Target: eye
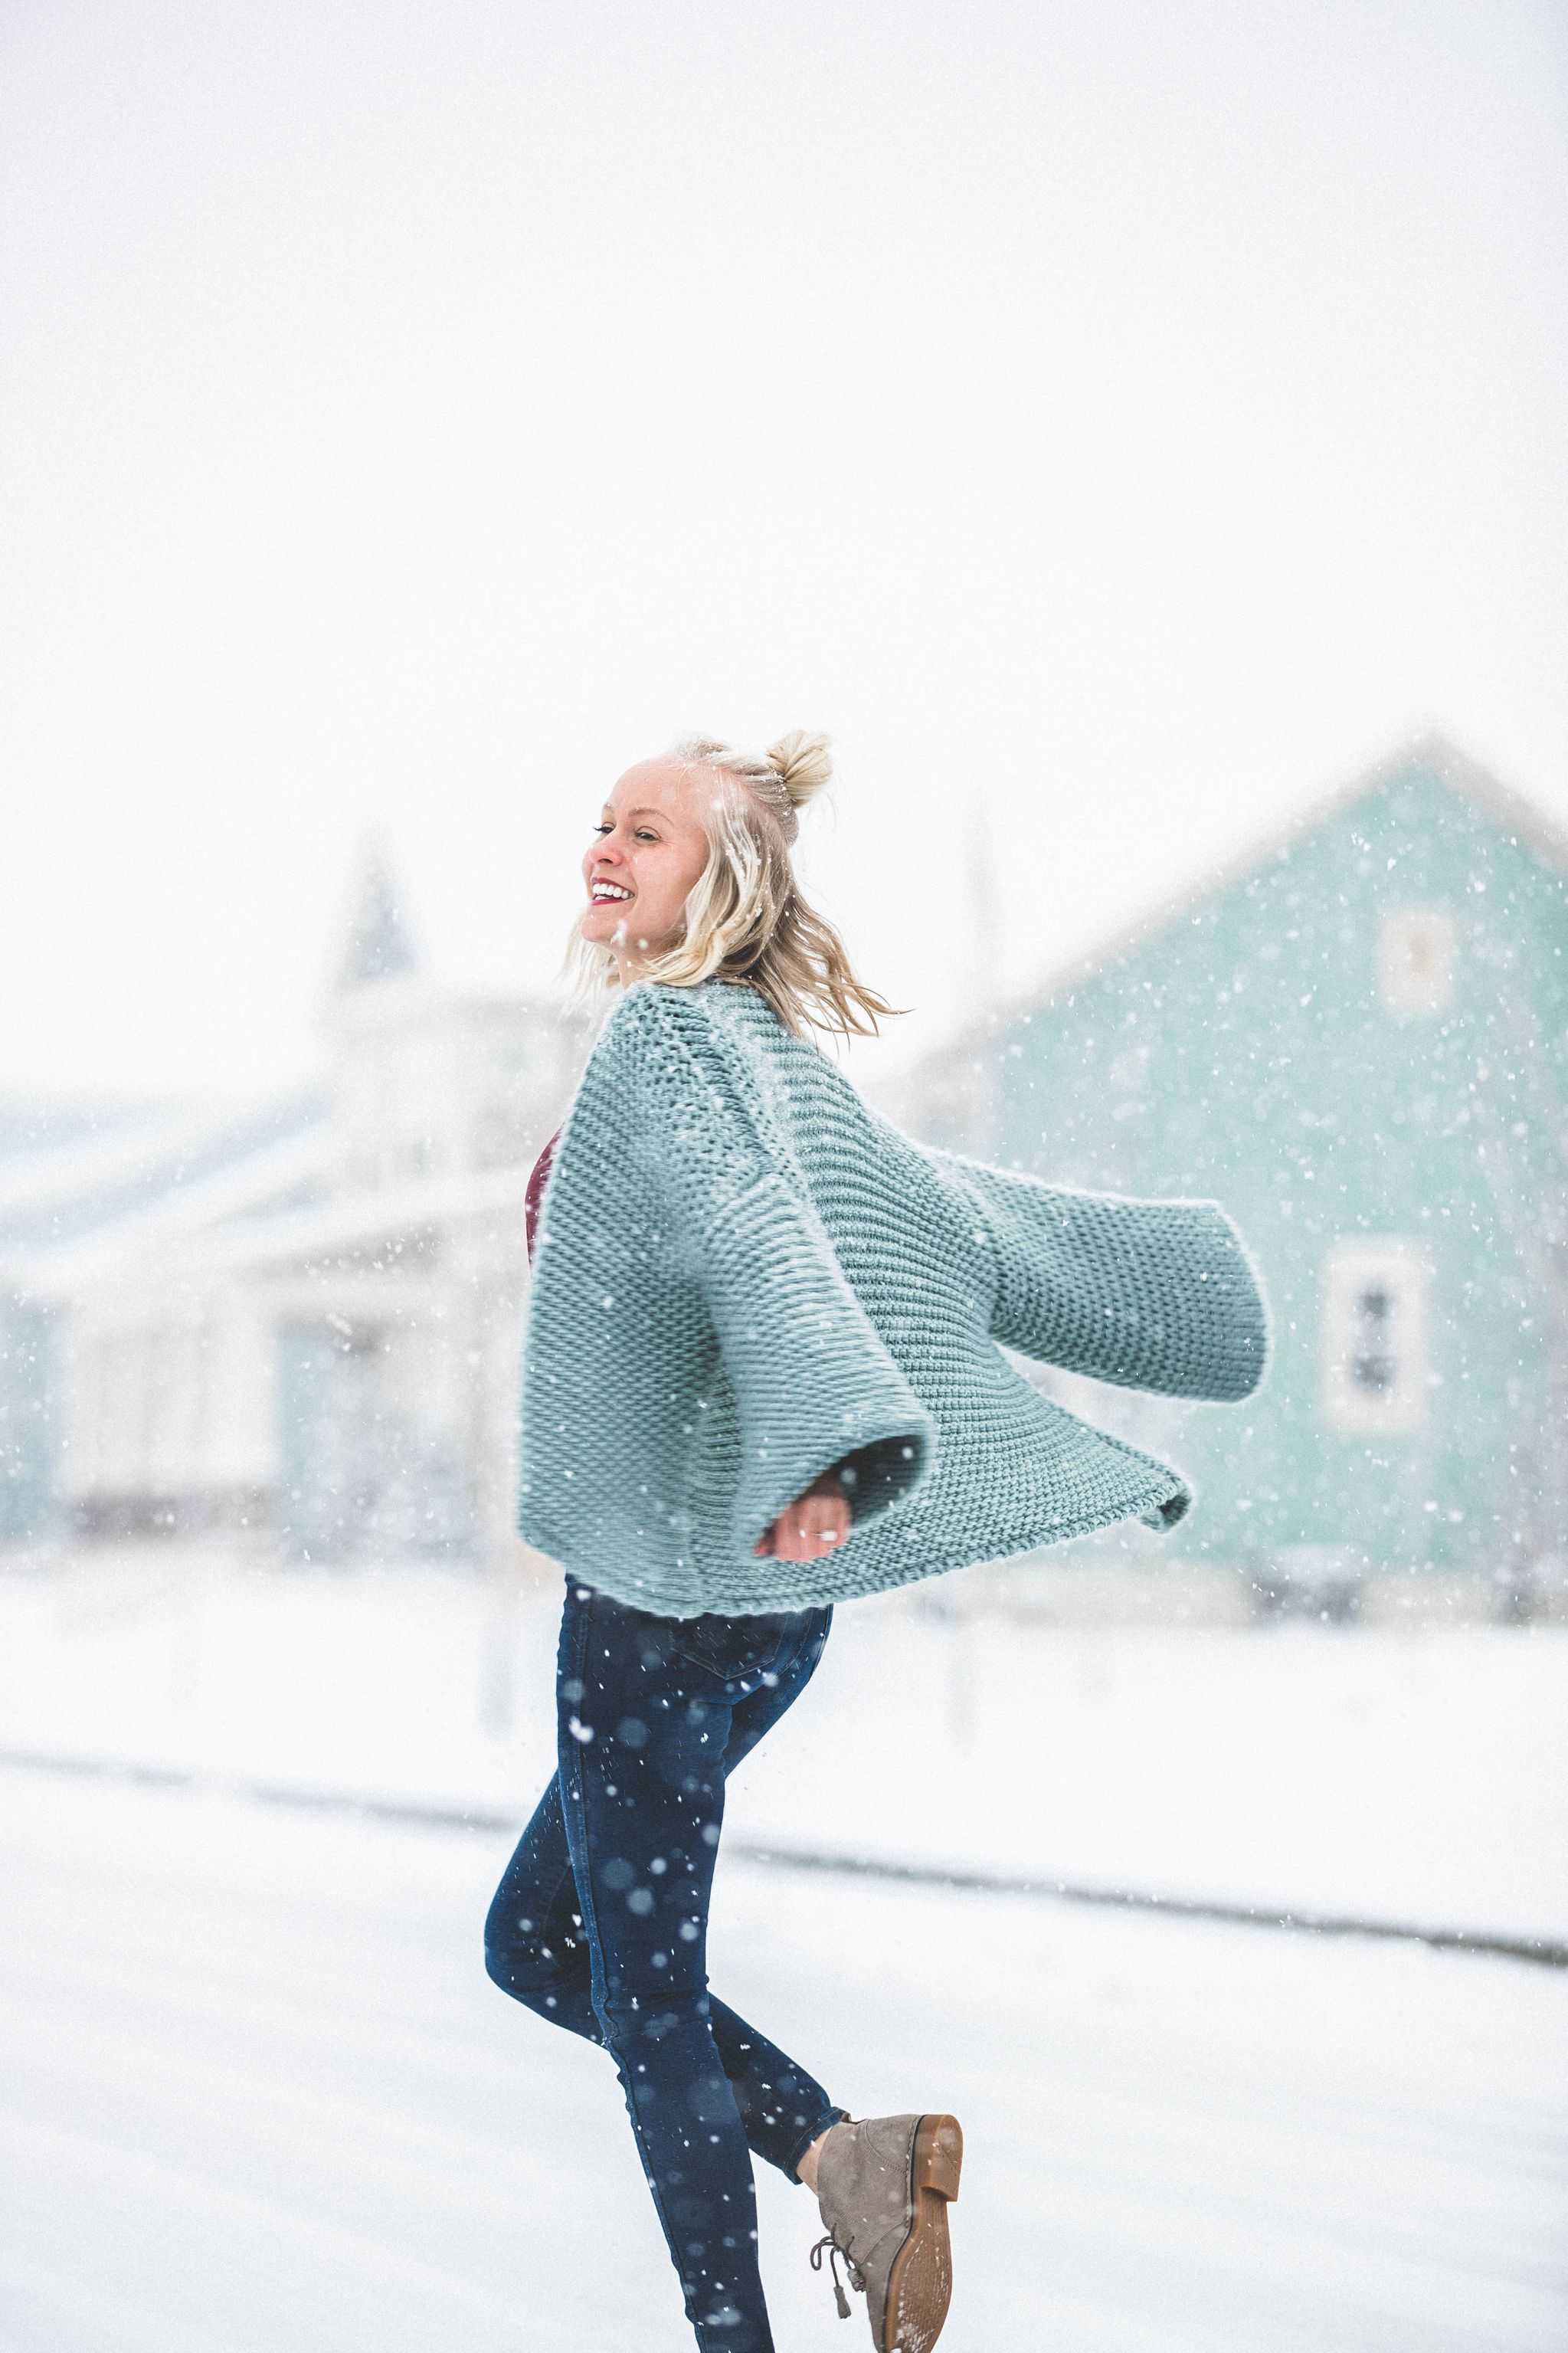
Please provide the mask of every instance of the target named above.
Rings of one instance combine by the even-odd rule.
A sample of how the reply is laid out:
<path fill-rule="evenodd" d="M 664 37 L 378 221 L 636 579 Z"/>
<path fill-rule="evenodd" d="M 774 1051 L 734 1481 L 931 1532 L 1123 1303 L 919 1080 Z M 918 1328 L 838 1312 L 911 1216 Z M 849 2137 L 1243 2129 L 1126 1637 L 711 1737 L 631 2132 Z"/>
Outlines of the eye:
<path fill-rule="evenodd" d="M 638 828 L 636 838 L 656 840 L 659 838 L 651 828 Z M 612 826 L 601 823 L 595 826 L 592 829 L 595 834 L 602 834 L 613 829 Z"/>

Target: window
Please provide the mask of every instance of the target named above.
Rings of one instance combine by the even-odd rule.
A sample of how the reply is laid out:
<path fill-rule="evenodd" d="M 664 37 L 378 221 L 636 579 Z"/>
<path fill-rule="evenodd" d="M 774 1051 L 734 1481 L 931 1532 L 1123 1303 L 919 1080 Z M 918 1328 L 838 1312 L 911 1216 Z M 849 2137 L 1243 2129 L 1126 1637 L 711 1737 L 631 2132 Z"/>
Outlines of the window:
<path fill-rule="evenodd" d="M 1399 1239 L 1358 1236 L 1341 1240 L 1330 1250 L 1323 1288 L 1321 1339 L 1322 1406 L 1331 1427 L 1348 1431 L 1396 1431 L 1418 1429 L 1426 1416 L 1428 1265 L 1417 1244 Z"/>
<path fill-rule="evenodd" d="M 1380 937 L 1379 976 L 1382 999 L 1390 1010 L 1405 1013 L 1428 1013 L 1445 1008 L 1453 995 L 1455 926 L 1451 913 L 1439 906 L 1409 906 L 1384 911 Z"/>

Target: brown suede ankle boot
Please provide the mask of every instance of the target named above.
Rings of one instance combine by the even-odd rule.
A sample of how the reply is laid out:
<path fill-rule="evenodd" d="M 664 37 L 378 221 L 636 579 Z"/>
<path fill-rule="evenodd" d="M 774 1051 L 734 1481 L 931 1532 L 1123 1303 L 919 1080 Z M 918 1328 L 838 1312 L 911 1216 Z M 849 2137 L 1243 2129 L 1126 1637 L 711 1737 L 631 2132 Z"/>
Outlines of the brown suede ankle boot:
<path fill-rule="evenodd" d="M 819 2151 L 816 2196 L 827 2233 L 810 2249 L 813 2268 L 821 2269 L 823 2250 L 827 2247 L 839 2316 L 849 2317 L 850 2306 L 837 2272 L 837 2256 L 843 2253 L 852 2286 L 865 2294 L 875 2353 L 930 2353 L 945 2320 L 952 2287 L 947 2207 L 957 2195 L 963 2152 L 962 2128 L 952 2115 L 928 2112 L 840 2122 L 831 2127 Z"/>

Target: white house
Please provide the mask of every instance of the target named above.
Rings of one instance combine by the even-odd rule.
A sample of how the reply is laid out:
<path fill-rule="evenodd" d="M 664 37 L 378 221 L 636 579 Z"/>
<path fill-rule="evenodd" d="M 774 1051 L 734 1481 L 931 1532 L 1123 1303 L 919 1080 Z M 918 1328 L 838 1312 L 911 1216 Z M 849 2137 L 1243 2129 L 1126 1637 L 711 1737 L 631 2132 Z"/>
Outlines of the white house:
<path fill-rule="evenodd" d="M 324 1013 L 329 1082 L 247 1112 L 124 1123 L 96 1138 L 0 1157 L 0 1537 L 22 1541 L 226 1528 L 250 1530 L 299 1556 L 327 1559 L 384 1549 L 489 1556 L 512 1535 L 515 1424 L 526 1259 L 522 1202 L 530 1165 L 568 1103 L 588 1035 L 549 1005 L 440 988 L 417 965 L 380 862 L 371 860 L 343 963 Z"/>

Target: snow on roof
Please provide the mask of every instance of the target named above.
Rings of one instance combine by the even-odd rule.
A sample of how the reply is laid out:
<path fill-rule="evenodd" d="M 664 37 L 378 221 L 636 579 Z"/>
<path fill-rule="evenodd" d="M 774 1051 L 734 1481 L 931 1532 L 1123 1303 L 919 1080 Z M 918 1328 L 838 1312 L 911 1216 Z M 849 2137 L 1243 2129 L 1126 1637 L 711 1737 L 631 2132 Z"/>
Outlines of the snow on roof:
<path fill-rule="evenodd" d="M 1504 784 L 1436 730 L 1419 732 L 1367 768 L 1310 797 L 1271 827 L 1247 832 L 1232 849 L 1089 945 L 1047 967 L 1009 999 L 991 1005 L 978 1020 L 970 1014 L 924 1061 L 931 1065 L 957 1048 L 972 1049 L 976 1028 L 998 1030 L 1085 982 L 1173 922 L 1266 864 L 1358 800 L 1417 770 L 1428 770 L 1499 827 L 1518 838 L 1568 876 L 1568 833 L 1531 799 Z"/>
<path fill-rule="evenodd" d="M 0 1235 L 0 1277 L 32 1293 L 60 1293 L 119 1263 L 139 1267 L 179 1254 L 205 1231 L 230 1221 L 247 1221 L 307 1187 L 325 1181 L 330 1144 L 325 1127 L 316 1126 L 211 1166 L 205 1174 L 126 1194 L 118 1207 L 66 1233 L 44 1228 L 22 1235 L 7 1250 Z"/>
<path fill-rule="evenodd" d="M 68 1250 L 52 1251 L 21 1271 L 32 1293 L 60 1299 L 100 1286 L 131 1290 L 171 1269 L 195 1280 L 212 1279 L 331 1257 L 486 1217 L 515 1224 L 520 1256 L 523 1249 L 523 1203 L 531 1160 L 495 1169 L 415 1179 L 398 1186 L 340 1194 L 308 1206 L 280 1208 L 262 1219 L 244 1219 L 237 1199 L 226 1210 L 203 1216 L 195 1199 L 176 1204 L 186 1215 L 140 1219 L 133 1233 L 123 1225 L 94 1233 Z M 308 1165 L 307 1145 L 320 1146 L 316 1138 L 296 1139 L 301 1166 Z M 287 1175 L 279 1147 L 274 1179 Z"/>
<path fill-rule="evenodd" d="M 182 1107 L 177 1100 L 111 1100 L 82 1097 L 77 1091 L 53 1098 L 31 1082 L 24 1094 L 14 1084 L 0 1094 L 0 1168 L 32 1156 L 37 1163 L 51 1153 L 72 1147 L 86 1150 L 114 1134 L 121 1136 L 168 1120 Z"/>
<path fill-rule="evenodd" d="M 314 1091 L 261 1103 L 244 1110 L 201 1108 L 110 1134 L 0 1163 L 0 1252 L 10 1247 L 34 1250 L 64 1245 L 102 1226 L 116 1224 L 174 1194 L 202 1186 L 211 1177 L 251 1166 L 275 1144 L 321 1130 L 327 1115 L 327 1098 Z"/>

